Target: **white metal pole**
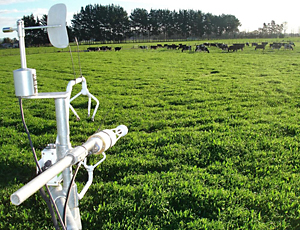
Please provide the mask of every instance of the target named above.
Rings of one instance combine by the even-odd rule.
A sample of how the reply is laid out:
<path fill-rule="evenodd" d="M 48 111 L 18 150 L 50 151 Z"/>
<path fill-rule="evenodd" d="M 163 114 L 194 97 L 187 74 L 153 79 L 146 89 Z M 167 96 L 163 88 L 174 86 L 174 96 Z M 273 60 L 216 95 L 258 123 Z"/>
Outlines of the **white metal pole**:
<path fill-rule="evenodd" d="M 67 150 L 71 148 L 69 133 L 69 97 L 65 98 L 59 98 L 55 99 L 56 122 L 57 124 L 57 139 L 58 143 L 57 144 L 61 146 L 64 146 Z M 63 152 L 60 152 L 59 159 L 63 157 L 66 152 L 67 151 Z"/>
<path fill-rule="evenodd" d="M 69 97 L 65 98 L 61 98 L 55 99 L 56 120 L 57 126 L 57 141 L 56 145 L 57 149 L 57 155 L 58 159 L 69 157 L 64 155 L 66 155 L 67 151 L 71 149 L 69 125 L 69 110 L 70 98 Z M 68 204 L 66 204 L 64 200 L 60 200 L 61 204 L 68 205 L 67 211 L 68 209 L 69 211 L 67 214 L 67 224 L 69 227 L 69 229 L 81 229 L 81 218 L 80 216 L 77 188 L 76 184 L 71 185 L 72 175 L 72 169 L 70 164 L 70 167 L 66 167 L 62 172 L 63 182 L 63 191 L 62 189 L 63 194 L 67 194 L 70 185 L 71 187 L 70 197 Z M 63 212 L 60 208 L 60 214 L 63 215 Z M 77 225 L 80 226 L 80 228 L 77 228 Z"/>
<path fill-rule="evenodd" d="M 19 47 L 20 51 L 21 65 L 22 68 L 25 69 L 27 68 L 26 56 L 25 47 L 25 36 L 24 21 L 22 20 L 18 20 L 17 23 L 17 28 L 19 40 Z"/>
<path fill-rule="evenodd" d="M 69 98 L 57 98 L 59 99 L 55 99 L 56 120 L 57 126 L 57 141 L 56 145 L 57 149 L 57 158 L 59 159 L 63 158 L 69 149 L 71 149 L 70 139 L 69 134 Z M 72 176 L 72 172 L 70 168 L 66 168 L 63 172 L 62 174 L 63 180 L 63 185 L 64 191 L 67 191 L 69 187 L 71 180 Z"/>

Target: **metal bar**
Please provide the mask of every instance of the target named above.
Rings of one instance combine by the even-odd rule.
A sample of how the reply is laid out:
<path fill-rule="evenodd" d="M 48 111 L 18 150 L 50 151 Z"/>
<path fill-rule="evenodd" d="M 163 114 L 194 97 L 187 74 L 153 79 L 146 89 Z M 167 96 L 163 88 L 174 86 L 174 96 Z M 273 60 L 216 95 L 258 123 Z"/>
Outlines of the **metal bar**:
<path fill-rule="evenodd" d="M 55 28 L 63 26 L 61 25 L 48 25 L 46 26 L 37 26 L 27 27 L 23 28 L 26 30 L 33 29 L 38 29 L 51 28 Z"/>
<path fill-rule="evenodd" d="M 29 197 L 32 195 L 42 187 L 50 180 L 55 176 L 60 173 L 66 168 L 70 166 L 72 164 L 73 158 L 72 156 L 66 156 L 66 157 L 59 161 L 50 168 L 42 173 L 40 174 L 28 183 L 11 195 L 11 202 L 15 205 L 19 205 Z"/>
<path fill-rule="evenodd" d="M 68 97 L 69 97 L 70 93 L 66 92 L 46 92 L 44 93 L 39 93 L 35 95 L 28 96 L 24 96 L 21 98 L 30 99 L 61 99 L 59 98 L 64 99 Z"/>

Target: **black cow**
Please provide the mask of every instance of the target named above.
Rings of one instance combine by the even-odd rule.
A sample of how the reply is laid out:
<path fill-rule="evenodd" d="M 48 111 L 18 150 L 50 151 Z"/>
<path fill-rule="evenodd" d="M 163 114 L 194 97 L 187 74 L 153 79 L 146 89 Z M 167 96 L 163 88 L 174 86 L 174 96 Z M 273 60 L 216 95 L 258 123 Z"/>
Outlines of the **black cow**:
<path fill-rule="evenodd" d="M 87 50 L 88 52 L 93 51 L 98 51 L 101 49 L 98 47 L 91 47 L 87 48 Z"/>
<path fill-rule="evenodd" d="M 228 50 L 228 45 L 226 44 L 221 43 L 223 44 L 218 44 L 218 47 L 223 50 L 223 51 Z"/>
<path fill-rule="evenodd" d="M 167 48 L 170 49 L 176 49 L 180 46 L 173 44 L 172 45 L 168 45 Z"/>
<path fill-rule="evenodd" d="M 233 45 L 234 46 L 229 46 L 228 48 L 228 52 L 232 50 L 233 52 L 238 50 L 238 47 Z"/>
<path fill-rule="evenodd" d="M 180 43 L 180 44 L 177 45 L 179 46 L 178 49 L 181 49 L 185 46 L 187 45 L 184 45 Z"/>
<path fill-rule="evenodd" d="M 115 47 L 115 49 L 114 47 L 115 51 L 120 51 L 122 47 Z"/>
<path fill-rule="evenodd" d="M 233 46 L 234 46 L 238 49 L 236 50 L 241 49 L 243 52 L 243 50 L 245 46 L 245 44 L 233 44 Z"/>
<path fill-rule="evenodd" d="M 270 48 L 274 49 L 278 49 L 278 50 L 282 47 L 282 43 L 272 43 L 274 44 L 270 44 Z"/>
<path fill-rule="evenodd" d="M 293 45 L 289 43 L 290 44 L 284 44 L 284 48 L 286 49 L 290 49 L 293 50 Z"/>
<path fill-rule="evenodd" d="M 199 52 L 203 51 L 209 53 L 209 50 L 208 49 L 205 45 L 201 44 L 203 45 L 196 45 L 196 47 L 195 52 L 199 51 Z"/>
<path fill-rule="evenodd" d="M 105 46 L 101 46 L 100 49 L 102 51 L 112 50 L 111 49 L 111 47 Z"/>
<path fill-rule="evenodd" d="M 182 49 L 182 53 L 184 50 L 188 50 L 191 51 L 191 46 L 183 45 L 181 49 Z"/>
<path fill-rule="evenodd" d="M 260 44 L 256 46 L 255 49 L 255 50 L 260 49 L 266 50 L 265 49 L 266 44 Z"/>

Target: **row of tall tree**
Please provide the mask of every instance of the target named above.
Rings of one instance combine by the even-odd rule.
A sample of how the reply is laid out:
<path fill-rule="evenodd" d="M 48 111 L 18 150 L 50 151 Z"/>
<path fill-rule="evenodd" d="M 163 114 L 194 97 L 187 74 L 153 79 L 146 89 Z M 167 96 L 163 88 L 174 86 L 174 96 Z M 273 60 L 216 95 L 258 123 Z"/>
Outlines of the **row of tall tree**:
<path fill-rule="evenodd" d="M 217 37 L 228 37 L 232 35 L 242 37 L 278 37 L 283 36 L 283 31 L 285 32 L 287 27 L 285 23 L 279 25 L 273 20 L 269 23 L 263 23 L 263 27 L 251 32 L 246 33 L 244 32 L 240 33 L 238 28 L 241 24 L 239 20 L 233 15 L 214 15 L 210 13 L 204 13 L 199 10 L 187 10 L 171 11 L 166 9 L 150 10 L 149 13 L 146 9 L 138 8 L 134 9 L 130 15 L 121 7 L 113 4 L 104 6 L 104 5 L 95 4 L 81 7 L 81 11 L 73 15 L 68 31 L 70 41 L 74 41 L 75 36 L 80 41 L 88 40 L 89 41 L 122 41 L 128 39 L 134 40 L 149 39 L 176 39 L 199 38 L 203 37 L 208 38 L 212 36 Z M 27 45 L 40 45 L 49 43 L 46 30 L 25 30 L 26 35 L 25 37 Z M 22 18 L 26 26 L 38 26 L 47 24 L 47 15 L 43 15 L 40 19 L 32 14 Z M 9 42 L 4 39 L 2 43 Z"/>
<path fill-rule="evenodd" d="M 46 30 L 42 30 L 37 29 L 33 30 L 25 30 L 25 41 L 26 45 L 38 45 L 45 44 L 49 43 L 48 35 Z M 33 14 L 32 14 L 28 16 L 23 16 L 22 21 L 23 19 L 25 27 L 47 25 L 47 15 L 43 15 L 41 19 L 40 20 L 37 16 L 36 20 Z"/>
<path fill-rule="evenodd" d="M 150 38 L 158 37 L 166 39 L 173 38 L 183 38 L 194 37 L 201 38 L 204 34 L 208 36 L 214 34 L 218 36 L 222 35 L 224 33 L 229 33 L 238 32 L 238 27 L 242 24 L 235 16 L 223 14 L 218 16 L 208 13 L 204 13 L 199 10 L 186 10 L 172 11 L 165 9 L 153 10 L 152 8 L 149 13 L 146 9 L 138 8 L 134 9 L 129 16 L 125 10 L 122 7 L 114 5 L 102 6 L 104 5 L 95 4 L 82 7 L 79 13 L 75 14 L 72 21 L 72 29 L 75 36 L 81 40 L 87 40 L 94 39 L 99 41 L 104 40 L 111 40 L 118 41 L 123 40 L 129 37 L 141 39 L 142 38 Z"/>
<path fill-rule="evenodd" d="M 263 27 L 258 29 L 258 33 L 259 32 L 263 34 L 270 35 L 277 35 L 282 34 L 283 30 L 285 29 L 286 25 L 282 24 L 276 24 L 274 20 L 272 20 L 271 23 L 263 23 Z"/>
<path fill-rule="evenodd" d="M 224 14 L 217 16 L 210 13 L 204 13 L 199 10 L 187 10 L 171 11 L 166 9 L 152 10 L 149 12 L 145 9 L 137 8 L 132 11 L 130 15 L 121 7 L 117 5 L 102 5 L 96 4 L 86 6 L 81 8 L 80 12 L 74 14 L 71 22 L 71 26 L 67 28 L 71 42 L 75 36 L 80 41 L 86 40 L 101 41 L 122 41 L 128 39 L 143 39 L 158 38 L 162 39 L 179 38 L 187 38 L 191 37 L 200 38 L 204 35 L 209 36 L 213 35 L 220 36 L 225 33 L 232 33 L 237 32 L 241 22 L 234 16 Z M 27 45 L 37 45 L 49 43 L 49 41 L 45 30 L 26 30 L 26 35 L 25 37 Z M 43 15 L 42 18 L 36 18 L 32 15 L 22 17 L 26 26 L 31 26 L 46 25 L 47 21 L 47 15 Z"/>

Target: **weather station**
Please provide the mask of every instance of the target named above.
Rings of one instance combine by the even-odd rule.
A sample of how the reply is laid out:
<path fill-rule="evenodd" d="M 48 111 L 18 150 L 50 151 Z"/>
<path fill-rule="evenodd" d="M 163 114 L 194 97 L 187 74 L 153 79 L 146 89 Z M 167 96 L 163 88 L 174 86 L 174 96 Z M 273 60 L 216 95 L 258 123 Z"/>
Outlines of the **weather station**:
<path fill-rule="evenodd" d="M 22 121 L 30 143 L 37 169 L 37 176 L 11 195 L 10 199 L 12 204 L 17 205 L 21 204 L 32 195 L 39 190 L 46 202 L 50 211 L 55 228 L 60 229 L 59 225 L 64 229 L 73 230 L 82 229 L 79 205 L 79 201 L 85 194 L 92 183 L 93 177 L 93 170 L 106 159 L 105 151 L 112 147 L 119 139 L 127 134 L 128 130 L 125 125 L 121 125 L 113 129 L 106 129 L 96 133 L 89 137 L 85 143 L 80 146 L 72 147 L 70 142 L 69 113 L 70 109 L 76 116 L 78 121 L 80 119 L 75 110 L 70 103 L 80 95 L 87 95 L 89 100 L 88 107 L 88 115 L 90 115 L 91 99 L 95 100 L 97 104 L 91 119 L 94 120 L 95 115 L 99 105 L 97 98 L 90 93 L 87 87 L 86 79 L 82 76 L 70 81 L 67 86 L 65 92 L 38 92 L 37 71 L 27 67 L 25 45 L 25 30 L 42 29 L 47 29 L 49 39 L 52 45 L 57 48 L 65 48 L 69 46 L 69 41 L 66 26 L 66 16 L 67 12 L 65 4 L 56 4 L 49 9 L 46 26 L 25 27 L 23 20 L 18 20 L 16 28 L 11 27 L 3 28 L 3 32 L 10 32 L 17 31 L 19 40 L 19 44 L 21 63 L 21 68 L 13 71 L 15 91 L 15 95 L 18 97 L 20 106 Z M 22 105 L 22 99 L 54 99 L 55 103 L 55 108 L 57 132 L 56 142 L 48 144 L 46 148 L 41 151 L 42 158 L 38 160 L 25 122 Z M 81 192 L 78 194 L 75 178 L 79 168 L 82 164 L 88 172 L 88 180 Z M 87 165 L 87 157 L 95 154 L 102 154 L 101 160 L 94 165 Z M 82 82 L 82 90 L 75 96 L 71 98 L 72 87 Z M 72 165 L 77 165 L 75 172 L 72 172 Z M 46 188 L 49 198 L 46 195 L 43 186 Z"/>

